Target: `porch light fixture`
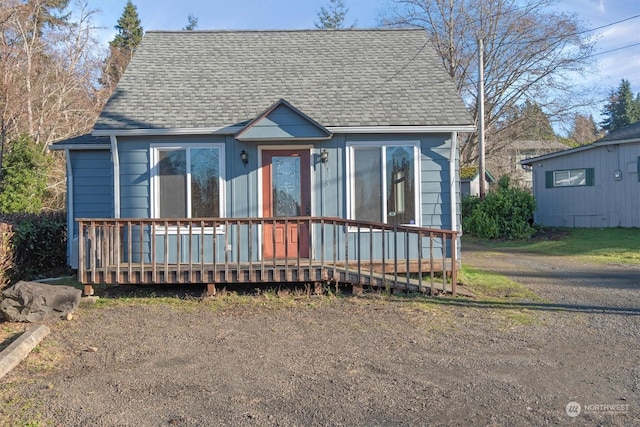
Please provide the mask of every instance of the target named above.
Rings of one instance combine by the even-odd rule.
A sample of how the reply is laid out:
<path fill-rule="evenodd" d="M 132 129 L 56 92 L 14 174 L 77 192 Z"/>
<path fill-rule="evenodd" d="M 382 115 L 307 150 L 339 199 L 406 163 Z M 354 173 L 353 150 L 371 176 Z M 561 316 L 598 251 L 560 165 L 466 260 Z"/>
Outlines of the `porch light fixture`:
<path fill-rule="evenodd" d="M 246 166 L 248 162 L 248 153 L 244 150 L 242 150 L 240 154 L 240 158 L 243 164 Z"/>
<path fill-rule="evenodd" d="M 323 149 L 321 153 L 320 158 L 321 162 L 324 164 L 328 163 L 329 157 L 328 153 L 326 149 Z"/>

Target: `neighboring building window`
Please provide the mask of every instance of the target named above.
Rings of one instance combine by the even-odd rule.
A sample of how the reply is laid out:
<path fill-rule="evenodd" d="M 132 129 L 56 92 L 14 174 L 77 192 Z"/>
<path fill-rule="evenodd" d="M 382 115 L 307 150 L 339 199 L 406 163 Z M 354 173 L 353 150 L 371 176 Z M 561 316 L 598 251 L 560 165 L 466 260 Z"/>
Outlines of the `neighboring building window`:
<path fill-rule="evenodd" d="M 417 166 L 416 161 L 417 145 L 407 145 L 368 146 L 365 144 L 352 146 L 350 152 L 350 218 L 363 221 L 381 222 L 391 224 L 418 224 L 417 198 L 419 181 L 417 177 Z"/>
<path fill-rule="evenodd" d="M 584 168 L 582 169 L 572 169 L 566 170 L 546 171 L 546 188 L 564 187 L 585 186 L 594 186 L 594 168 Z"/>
<path fill-rule="evenodd" d="M 222 216 L 222 178 L 221 167 L 222 149 L 218 147 L 155 147 L 156 174 L 155 178 L 155 218 L 206 218 Z"/>

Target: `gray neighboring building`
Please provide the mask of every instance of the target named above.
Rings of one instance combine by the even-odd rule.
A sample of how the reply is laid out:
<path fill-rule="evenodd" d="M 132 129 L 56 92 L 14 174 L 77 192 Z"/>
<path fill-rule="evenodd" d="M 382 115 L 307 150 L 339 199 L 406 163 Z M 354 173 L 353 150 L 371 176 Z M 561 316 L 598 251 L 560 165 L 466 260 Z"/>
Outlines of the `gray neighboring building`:
<path fill-rule="evenodd" d="M 487 156 L 487 169 L 492 171 L 496 177 L 509 176 L 512 183 L 516 184 L 525 189 L 531 189 L 533 184 L 532 175 L 531 171 L 521 166 L 521 161 L 531 158 L 548 154 L 567 149 L 569 146 L 558 141 L 550 140 L 514 140 L 509 142 L 501 141 L 495 142 L 493 145 L 500 148 L 494 149 L 490 156 Z"/>
<path fill-rule="evenodd" d="M 535 222 L 547 226 L 581 227 L 587 228 L 628 227 L 640 227 L 640 121 L 620 130 L 613 132 L 592 144 L 524 160 L 520 163 L 533 171 L 533 192 L 537 205 L 535 216 Z"/>

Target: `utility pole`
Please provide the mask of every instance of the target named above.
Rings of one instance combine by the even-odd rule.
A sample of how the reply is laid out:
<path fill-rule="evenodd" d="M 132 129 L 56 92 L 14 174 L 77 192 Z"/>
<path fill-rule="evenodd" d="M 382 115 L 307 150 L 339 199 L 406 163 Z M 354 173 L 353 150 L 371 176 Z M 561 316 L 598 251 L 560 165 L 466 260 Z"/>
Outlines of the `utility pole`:
<path fill-rule="evenodd" d="M 478 111 L 477 115 L 478 125 L 478 147 L 479 169 L 479 191 L 480 199 L 484 199 L 486 194 L 485 189 L 485 140 L 484 117 L 484 70 L 483 47 L 483 39 L 478 37 L 479 66 L 478 71 L 479 78 L 478 101 Z"/>

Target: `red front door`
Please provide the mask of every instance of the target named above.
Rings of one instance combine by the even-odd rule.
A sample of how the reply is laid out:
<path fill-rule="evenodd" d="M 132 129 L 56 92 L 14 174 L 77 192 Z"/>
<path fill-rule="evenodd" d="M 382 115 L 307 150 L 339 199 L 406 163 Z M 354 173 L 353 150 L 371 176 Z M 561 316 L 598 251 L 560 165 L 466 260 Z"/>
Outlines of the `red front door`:
<path fill-rule="evenodd" d="M 263 216 L 279 218 L 285 217 L 290 218 L 310 215 L 310 155 L 309 150 L 265 150 L 262 157 L 263 201 Z M 309 231 L 308 224 L 299 223 L 294 220 L 287 223 L 265 224 L 264 231 L 264 258 L 280 258 L 309 257 Z"/>

